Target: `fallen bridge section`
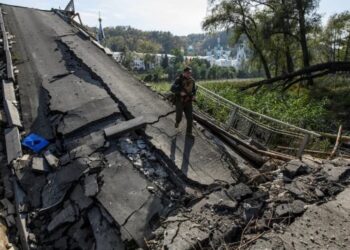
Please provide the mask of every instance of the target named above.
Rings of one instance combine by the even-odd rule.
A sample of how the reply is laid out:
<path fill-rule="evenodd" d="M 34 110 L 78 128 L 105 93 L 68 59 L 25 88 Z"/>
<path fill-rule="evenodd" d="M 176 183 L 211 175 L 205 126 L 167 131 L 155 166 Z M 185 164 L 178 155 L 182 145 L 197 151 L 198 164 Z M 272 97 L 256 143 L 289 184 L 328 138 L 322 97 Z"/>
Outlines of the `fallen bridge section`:
<path fill-rule="evenodd" d="M 172 113 L 173 109 L 170 105 L 124 70 L 111 58 L 104 54 L 101 50 L 88 40 L 84 40 L 77 36 L 67 36 L 60 39 L 95 75 L 99 77 L 104 86 L 111 95 L 123 105 L 124 111 L 128 113 L 133 117 L 162 117 L 157 123 L 147 126 L 145 131 L 152 144 L 174 162 L 179 171 L 183 174 L 184 178 L 201 185 L 211 185 L 221 183 L 234 183 L 235 181 L 229 168 L 229 165 L 222 161 L 221 153 L 215 146 L 197 134 L 195 141 L 190 141 L 183 133 L 179 133 L 174 127 L 174 118 L 169 116 L 163 117 L 164 115 Z"/>

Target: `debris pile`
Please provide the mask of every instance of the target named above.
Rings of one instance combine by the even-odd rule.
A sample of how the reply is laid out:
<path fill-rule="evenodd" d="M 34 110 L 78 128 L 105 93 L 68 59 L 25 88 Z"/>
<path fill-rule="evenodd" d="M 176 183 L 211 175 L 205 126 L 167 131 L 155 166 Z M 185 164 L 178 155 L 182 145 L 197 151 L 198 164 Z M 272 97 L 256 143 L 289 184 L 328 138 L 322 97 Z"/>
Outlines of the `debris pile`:
<path fill-rule="evenodd" d="M 295 160 L 285 163 L 270 161 L 259 169 L 260 173 L 266 177 L 264 182 L 252 183 L 239 183 L 230 187 L 217 190 L 205 196 L 198 202 L 186 208 L 180 208 L 169 217 L 163 221 L 161 227 L 157 230 L 155 239 L 148 244 L 152 244 L 152 249 L 192 249 L 194 245 L 199 248 L 208 247 L 215 249 L 225 249 L 225 247 L 240 248 L 246 248 L 253 243 L 265 233 L 270 231 L 283 232 L 296 218 L 300 216 L 313 204 L 321 204 L 331 200 L 350 183 L 350 159 L 319 160 L 305 155 L 303 161 Z"/>

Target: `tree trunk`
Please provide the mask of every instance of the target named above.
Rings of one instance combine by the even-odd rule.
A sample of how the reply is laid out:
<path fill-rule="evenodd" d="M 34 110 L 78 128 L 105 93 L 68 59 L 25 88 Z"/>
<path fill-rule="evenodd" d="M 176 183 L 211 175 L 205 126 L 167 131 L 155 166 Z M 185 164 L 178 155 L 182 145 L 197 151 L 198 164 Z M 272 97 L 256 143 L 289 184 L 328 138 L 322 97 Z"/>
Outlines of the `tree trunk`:
<path fill-rule="evenodd" d="M 245 34 L 246 34 L 248 39 L 253 46 L 257 53 L 260 59 L 264 69 L 265 73 L 267 79 L 271 79 L 271 74 L 268 65 L 267 61 L 262 51 L 259 47 L 254 41 L 254 40 L 246 29 L 244 30 L 246 30 Z"/>
<path fill-rule="evenodd" d="M 347 43 L 344 57 L 344 61 L 348 61 L 349 54 L 350 50 L 350 33 L 347 40 Z"/>
<path fill-rule="evenodd" d="M 287 72 L 290 73 L 294 72 L 294 65 L 293 60 L 291 54 L 290 48 L 289 39 L 287 34 L 290 33 L 289 20 L 288 10 L 285 9 L 284 11 L 284 15 L 286 15 L 282 18 L 283 24 L 283 39 L 285 46 L 285 53 L 287 69 Z M 282 5 L 285 6 L 286 4 L 285 0 L 282 0 Z"/>
<path fill-rule="evenodd" d="M 304 68 L 308 68 L 310 65 L 310 59 L 307 42 L 306 35 L 305 18 L 305 14 L 303 0 L 296 0 L 296 4 L 298 12 L 298 16 L 300 39 L 301 49 L 302 47 L 303 60 Z M 309 77 L 308 84 L 309 85 L 313 85 L 313 80 L 310 78 Z"/>

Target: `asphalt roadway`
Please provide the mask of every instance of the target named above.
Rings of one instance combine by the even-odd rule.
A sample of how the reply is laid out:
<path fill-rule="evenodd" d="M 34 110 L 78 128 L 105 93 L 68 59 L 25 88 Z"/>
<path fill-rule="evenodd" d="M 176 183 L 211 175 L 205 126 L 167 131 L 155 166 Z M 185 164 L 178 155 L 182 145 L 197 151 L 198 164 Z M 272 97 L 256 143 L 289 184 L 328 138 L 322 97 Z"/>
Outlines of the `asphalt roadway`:
<path fill-rule="evenodd" d="M 182 181 L 191 185 L 203 187 L 233 184 L 237 179 L 232 171 L 232 163 L 226 161 L 221 150 L 202 133 L 195 130 L 195 140 L 188 140 L 183 132 L 174 129 L 174 116 L 172 107 L 121 67 L 88 39 L 53 12 L 18 7 L 4 6 L 6 12 L 5 21 L 10 33 L 16 37 L 16 42 L 13 46 L 14 62 L 19 71 L 18 78 L 22 119 L 26 134 L 34 132 L 49 139 L 54 143 L 60 139 L 71 158 L 71 162 L 47 177 L 49 181 L 45 186 L 41 195 L 44 208 L 60 203 L 68 191 L 87 169 L 83 161 L 107 143 L 102 129 L 116 124 L 122 119 L 143 116 L 151 124 L 146 126 L 144 133 L 148 140 L 172 166 L 174 172 Z M 104 183 L 97 198 L 121 228 L 121 238 L 133 238 L 141 246 L 151 233 L 151 221 L 163 213 L 164 196 L 157 194 L 152 194 L 146 190 L 152 184 L 135 169 L 131 163 L 114 148 L 107 156 L 112 159 L 111 167 L 103 171 Z M 240 157 L 239 162 L 245 162 Z"/>
<path fill-rule="evenodd" d="M 59 133 L 68 134 L 93 122 L 108 117 L 112 118 L 120 111 L 112 99 L 118 102 L 131 117 L 146 116 L 149 122 L 156 122 L 158 118 L 171 112 L 174 108 L 137 80 L 128 72 L 123 69 L 89 40 L 84 38 L 73 28 L 54 13 L 23 8 L 10 8 L 8 12 L 7 20 L 11 26 L 16 27 L 13 31 L 18 41 L 15 50 L 20 51 L 18 60 L 21 105 L 26 130 L 36 132 L 51 139 L 52 127 L 48 123 L 46 103 L 50 98 L 49 111 L 65 115 L 58 129 Z M 183 132 L 174 129 L 174 115 L 169 115 L 152 125 L 147 126 L 145 132 L 152 144 L 169 157 L 188 179 L 201 185 L 211 185 L 217 183 L 234 183 L 228 164 L 222 160 L 222 153 L 216 146 L 209 142 L 197 131 L 195 141 L 188 140 Z M 69 59 L 62 58 L 61 49 L 67 49 L 72 53 L 94 74 L 100 79 L 98 84 L 94 80 L 77 72 L 61 78 L 58 77 L 68 73 L 66 64 Z M 99 112 L 91 112 L 95 109 Z"/>

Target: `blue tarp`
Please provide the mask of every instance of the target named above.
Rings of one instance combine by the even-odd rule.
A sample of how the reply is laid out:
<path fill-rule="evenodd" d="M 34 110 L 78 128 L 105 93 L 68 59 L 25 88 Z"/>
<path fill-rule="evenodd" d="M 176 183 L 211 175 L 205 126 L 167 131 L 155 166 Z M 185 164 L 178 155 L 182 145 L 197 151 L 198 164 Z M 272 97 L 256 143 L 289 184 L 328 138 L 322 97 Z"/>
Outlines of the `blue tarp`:
<path fill-rule="evenodd" d="M 48 145 L 49 143 L 46 139 L 36 134 L 32 133 L 23 139 L 22 144 L 35 152 L 38 153 Z"/>

